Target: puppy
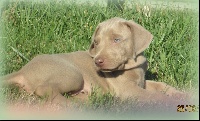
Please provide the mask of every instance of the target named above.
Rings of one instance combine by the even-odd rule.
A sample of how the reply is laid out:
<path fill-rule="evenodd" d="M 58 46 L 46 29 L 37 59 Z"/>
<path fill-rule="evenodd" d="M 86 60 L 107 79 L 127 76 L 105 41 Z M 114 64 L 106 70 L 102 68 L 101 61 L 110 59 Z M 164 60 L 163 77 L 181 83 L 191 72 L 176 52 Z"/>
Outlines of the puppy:
<path fill-rule="evenodd" d="M 148 48 L 152 40 L 153 36 L 148 30 L 131 20 L 127 20 L 116 17 L 107 20 L 99 24 L 94 32 L 89 50 L 85 51 L 79 51 L 70 53 L 54 54 L 51 55 L 47 54 L 39 55 L 34 58 L 18 71 L 5 76 L 3 79 L 6 84 L 13 84 L 22 88 L 30 94 L 35 94 L 39 96 L 48 96 L 48 100 L 53 103 L 65 104 L 67 99 L 62 94 L 67 93 L 72 96 L 86 101 L 88 97 L 91 94 L 92 88 L 97 87 L 104 93 L 110 92 L 112 94 L 124 100 L 129 98 L 134 99 L 139 99 L 137 100 L 147 102 L 151 101 L 156 102 L 168 102 L 166 101 L 177 102 L 171 98 L 174 95 L 183 95 L 183 93 L 168 85 L 162 82 L 146 81 L 144 77 L 147 69 L 147 61 L 143 54 L 144 50 Z M 165 94 L 160 92 L 165 91 Z"/>

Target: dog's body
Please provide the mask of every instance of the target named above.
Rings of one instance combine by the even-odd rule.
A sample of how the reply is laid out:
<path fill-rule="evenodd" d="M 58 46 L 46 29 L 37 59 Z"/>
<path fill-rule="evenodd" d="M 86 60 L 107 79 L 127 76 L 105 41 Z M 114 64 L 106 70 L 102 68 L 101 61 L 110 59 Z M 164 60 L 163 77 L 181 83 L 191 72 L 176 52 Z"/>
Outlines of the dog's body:
<path fill-rule="evenodd" d="M 91 92 L 94 87 L 100 88 L 102 92 L 110 92 L 123 99 L 132 98 L 136 98 L 141 101 L 165 101 L 169 97 L 178 94 L 182 95 L 183 93 L 170 86 L 167 85 L 161 82 L 145 81 L 145 73 L 147 69 L 147 61 L 143 54 L 143 52 L 149 45 L 153 37 L 150 32 L 149 32 L 139 25 L 132 21 L 128 21 L 120 18 L 113 18 L 99 24 L 93 35 L 91 45 L 89 51 L 81 51 L 64 54 L 44 55 L 39 55 L 32 60 L 19 71 L 5 76 L 4 80 L 10 84 L 16 84 L 31 94 L 34 93 L 37 95 L 42 96 L 48 95 L 51 102 L 62 103 L 67 99 L 61 94 L 68 93 L 78 98 L 87 99 L 87 97 Z M 165 95 L 159 91 L 166 91 Z"/>

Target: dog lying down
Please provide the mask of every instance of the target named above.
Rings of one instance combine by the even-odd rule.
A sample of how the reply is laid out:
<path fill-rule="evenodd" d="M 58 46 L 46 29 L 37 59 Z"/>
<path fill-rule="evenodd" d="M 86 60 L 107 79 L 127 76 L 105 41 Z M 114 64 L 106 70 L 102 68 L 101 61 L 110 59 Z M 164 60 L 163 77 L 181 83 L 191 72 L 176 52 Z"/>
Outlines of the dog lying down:
<path fill-rule="evenodd" d="M 186 94 L 162 82 L 158 82 L 147 80 L 145 80 L 145 73 L 147 69 L 147 61 L 142 52 L 148 47 L 151 42 L 153 37 L 151 33 L 144 28 L 133 21 L 115 17 L 100 23 L 97 27 L 93 35 L 90 47 L 88 51 L 79 51 L 70 53 L 58 54 L 45 54 L 37 56 L 18 71 L 5 76 L 3 79 L 5 83 L 9 85 L 12 84 L 16 85 L 22 88 L 30 94 L 35 94 L 39 96 L 43 96 L 48 95 L 48 102 L 59 104 L 63 105 L 67 103 L 67 98 L 63 96 L 64 93 L 68 93 L 74 97 L 83 100 L 87 100 L 89 95 L 91 94 L 92 88 L 99 87 L 103 94 L 109 92 L 123 100 L 128 99 L 136 99 L 142 102 L 147 102 L 151 101 L 156 102 L 162 102 L 167 103 L 167 101 L 178 104 L 179 99 L 175 97 L 182 97 Z"/>

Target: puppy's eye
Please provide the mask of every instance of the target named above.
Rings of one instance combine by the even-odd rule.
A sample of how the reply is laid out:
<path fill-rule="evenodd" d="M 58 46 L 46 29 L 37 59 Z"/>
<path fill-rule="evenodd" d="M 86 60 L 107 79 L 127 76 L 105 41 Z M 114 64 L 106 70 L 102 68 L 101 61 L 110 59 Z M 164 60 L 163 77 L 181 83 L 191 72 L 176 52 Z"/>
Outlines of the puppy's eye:
<path fill-rule="evenodd" d="M 116 43 L 120 42 L 122 40 L 118 38 L 115 38 L 114 41 Z"/>

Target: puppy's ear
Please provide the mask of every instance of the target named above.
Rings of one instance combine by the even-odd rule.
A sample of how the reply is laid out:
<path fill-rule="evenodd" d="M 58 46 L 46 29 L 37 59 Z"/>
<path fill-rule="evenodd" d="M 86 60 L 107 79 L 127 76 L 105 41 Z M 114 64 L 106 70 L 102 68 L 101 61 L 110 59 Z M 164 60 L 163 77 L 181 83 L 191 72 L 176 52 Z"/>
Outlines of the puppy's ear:
<path fill-rule="evenodd" d="M 129 20 L 131 21 L 125 21 L 124 24 L 127 25 L 130 29 L 132 34 L 133 42 L 133 52 L 134 50 L 133 55 L 133 56 L 135 59 L 137 55 L 141 53 L 147 48 L 148 48 L 148 47 L 151 42 L 153 38 L 153 35 L 147 30 L 143 27 L 133 21 Z"/>
<path fill-rule="evenodd" d="M 96 54 L 94 42 L 94 39 L 100 27 L 100 25 L 98 25 L 92 36 L 91 43 L 89 50 L 89 55 L 92 57 L 94 57 Z"/>

